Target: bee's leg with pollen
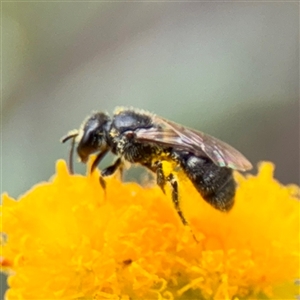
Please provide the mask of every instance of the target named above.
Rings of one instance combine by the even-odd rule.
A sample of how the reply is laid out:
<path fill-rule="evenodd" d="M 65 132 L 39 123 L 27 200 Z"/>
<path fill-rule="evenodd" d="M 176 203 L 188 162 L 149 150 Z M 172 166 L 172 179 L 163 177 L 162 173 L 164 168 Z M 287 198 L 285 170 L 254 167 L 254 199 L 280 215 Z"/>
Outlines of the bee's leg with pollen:
<path fill-rule="evenodd" d="M 176 210 L 184 226 L 189 226 L 189 224 L 185 218 L 182 211 L 181 210 L 179 201 L 178 190 L 178 184 L 173 174 L 172 173 L 166 177 L 166 180 L 171 184 L 172 188 L 172 200 L 174 204 Z M 199 243 L 193 231 L 190 226 L 190 231 L 196 243 Z"/>
<path fill-rule="evenodd" d="M 173 174 L 172 173 L 165 179 L 171 184 L 172 190 L 172 200 L 174 204 L 176 210 L 181 220 L 184 225 L 188 225 L 188 223 L 185 218 L 182 211 L 181 210 L 179 201 L 178 188 L 178 183 L 175 178 Z"/>
<path fill-rule="evenodd" d="M 157 185 L 160 187 L 164 194 L 165 194 L 165 190 L 166 178 L 163 171 L 163 166 L 161 161 L 156 161 L 150 168 L 155 174 L 156 172 L 156 177 Z"/>

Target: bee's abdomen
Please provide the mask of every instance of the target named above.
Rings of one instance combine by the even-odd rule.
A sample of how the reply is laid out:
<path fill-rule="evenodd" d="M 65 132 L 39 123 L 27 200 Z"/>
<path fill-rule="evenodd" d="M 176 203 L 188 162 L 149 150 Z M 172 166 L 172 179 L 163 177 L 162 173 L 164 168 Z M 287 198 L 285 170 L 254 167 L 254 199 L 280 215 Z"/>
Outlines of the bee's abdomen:
<path fill-rule="evenodd" d="M 233 173 L 232 169 L 216 166 L 209 158 L 203 157 L 198 157 L 193 155 L 189 153 L 177 153 L 182 168 L 195 187 L 205 200 L 214 207 L 222 211 L 229 211 L 233 207 L 234 201 L 235 192 L 236 184 L 233 177 Z"/>

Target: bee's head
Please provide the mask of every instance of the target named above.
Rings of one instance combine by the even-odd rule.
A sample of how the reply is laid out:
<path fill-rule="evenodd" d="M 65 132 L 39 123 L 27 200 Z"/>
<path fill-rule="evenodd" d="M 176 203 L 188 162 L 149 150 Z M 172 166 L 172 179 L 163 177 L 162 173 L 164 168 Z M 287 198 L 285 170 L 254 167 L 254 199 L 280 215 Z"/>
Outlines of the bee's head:
<path fill-rule="evenodd" d="M 63 143 L 68 140 L 72 138 L 72 146 L 70 154 L 70 163 L 69 161 L 71 171 L 72 171 L 73 151 L 74 151 L 75 143 L 76 141 L 78 143 L 76 149 L 81 162 L 86 163 L 90 155 L 95 152 L 101 152 L 106 151 L 107 147 L 107 133 L 110 122 L 110 117 L 106 114 L 102 112 L 98 112 L 93 114 L 84 121 L 80 129 L 76 130 L 70 131 L 67 136 L 62 138 Z"/>
<path fill-rule="evenodd" d="M 106 114 L 101 112 L 97 112 L 90 116 L 83 124 L 76 139 L 78 142 L 77 149 L 76 149 L 79 157 L 82 162 L 85 163 L 87 162 L 89 155 L 95 152 L 100 151 L 100 152 L 107 148 L 107 134 L 108 124 L 110 121 L 110 117 Z"/>

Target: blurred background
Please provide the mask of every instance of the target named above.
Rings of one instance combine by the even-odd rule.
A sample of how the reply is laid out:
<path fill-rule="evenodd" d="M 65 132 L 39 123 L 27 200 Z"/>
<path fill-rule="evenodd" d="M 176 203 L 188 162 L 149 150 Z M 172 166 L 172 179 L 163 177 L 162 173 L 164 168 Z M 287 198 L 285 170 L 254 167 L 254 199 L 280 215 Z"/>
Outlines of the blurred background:
<path fill-rule="evenodd" d="M 167 118 L 218 137 L 241 151 L 256 166 L 260 160 L 271 160 L 277 165 L 275 175 L 282 183 L 299 183 L 299 3 L 252 2 L 210 3 L 190 3 L 44 2 L 2 2 L 2 131 L 1 192 L 6 191 L 12 196 L 17 197 L 38 182 L 48 180 L 54 173 L 56 159 L 68 157 L 69 145 L 63 145 L 58 140 L 71 129 L 78 128 L 85 117 L 93 110 L 102 110 L 112 112 L 115 106 L 131 106 L 149 110 Z M 85 167 L 76 163 L 75 171 L 85 173 Z"/>

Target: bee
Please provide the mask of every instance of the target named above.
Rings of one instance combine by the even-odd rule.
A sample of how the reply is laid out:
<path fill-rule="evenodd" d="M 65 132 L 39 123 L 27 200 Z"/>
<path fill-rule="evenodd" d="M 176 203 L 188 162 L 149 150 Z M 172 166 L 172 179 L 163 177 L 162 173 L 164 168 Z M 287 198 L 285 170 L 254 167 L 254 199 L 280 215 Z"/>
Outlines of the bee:
<path fill-rule="evenodd" d="M 69 166 L 72 173 L 73 167 L 73 153 L 77 142 L 76 150 L 81 162 L 86 163 L 92 153 L 98 153 L 91 167 L 92 172 L 110 150 L 118 157 L 114 163 L 101 171 L 102 177 L 110 176 L 122 168 L 126 161 L 132 164 L 139 164 L 156 174 L 156 182 L 164 193 L 166 184 L 171 185 L 173 204 L 183 224 L 188 224 L 181 210 L 179 198 L 179 185 L 174 174 L 164 174 L 163 162 L 168 161 L 183 171 L 196 189 L 201 194 L 202 198 L 215 208 L 221 211 L 227 212 L 233 207 L 236 188 L 236 184 L 233 177 L 233 170 L 245 171 L 252 168 L 251 163 L 237 150 L 225 143 L 207 134 L 183 126 L 143 110 L 123 108 L 116 108 L 112 117 L 103 112 L 95 112 L 84 121 L 80 129 L 71 131 L 62 139 L 62 143 L 72 138 L 72 144 L 69 159 Z"/>

